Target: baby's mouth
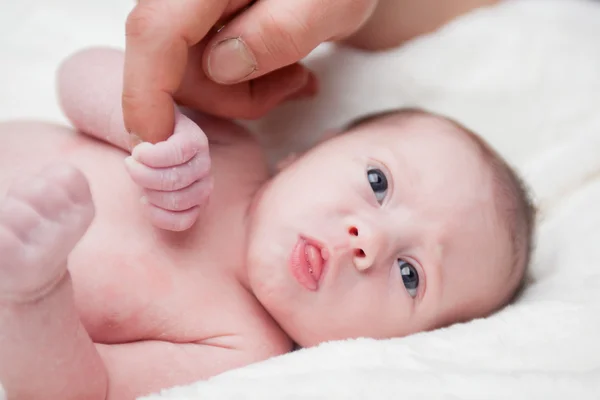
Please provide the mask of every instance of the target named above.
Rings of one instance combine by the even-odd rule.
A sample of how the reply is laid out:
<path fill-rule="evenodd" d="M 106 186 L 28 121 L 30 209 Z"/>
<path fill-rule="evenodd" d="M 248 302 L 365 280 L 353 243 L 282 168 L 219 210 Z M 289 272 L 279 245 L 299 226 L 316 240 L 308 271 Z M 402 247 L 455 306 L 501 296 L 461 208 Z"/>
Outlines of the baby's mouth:
<path fill-rule="evenodd" d="M 322 256 L 322 250 L 314 245 L 310 243 L 306 242 L 304 249 L 306 259 L 309 266 L 308 271 L 318 283 L 321 276 L 323 268 L 324 260 Z"/>
<path fill-rule="evenodd" d="M 318 290 L 319 282 L 322 278 L 325 264 L 328 257 L 328 251 L 318 241 L 306 237 L 300 236 L 292 251 L 290 262 L 291 273 L 298 282 L 306 288 L 312 291 Z"/>

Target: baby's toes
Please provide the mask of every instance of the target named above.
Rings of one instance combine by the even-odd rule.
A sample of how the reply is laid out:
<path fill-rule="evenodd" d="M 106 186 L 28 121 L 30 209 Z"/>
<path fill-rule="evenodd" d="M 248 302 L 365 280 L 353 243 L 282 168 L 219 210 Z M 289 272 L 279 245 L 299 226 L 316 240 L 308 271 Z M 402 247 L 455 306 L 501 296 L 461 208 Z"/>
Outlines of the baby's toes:
<path fill-rule="evenodd" d="M 206 178 L 199 180 L 182 189 L 174 191 L 170 191 L 144 190 L 144 197 L 143 202 L 147 202 L 159 208 L 169 211 L 184 211 L 196 206 L 202 206 L 208 198 L 212 190 L 212 180 L 210 176 Z"/>
<path fill-rule="evenodd" d="M 125 160 L 126 167 L 131 177 L 136 184 L 146 189 L 161 191 L 174 191 L 182 189 L 201 179 L 208 178 L 210 171 L 210 158 L 208 152 L 197 153 L 192 159 L 182 164 L 170 167 L 160 168 L 152 168 L 137 161 L 132 157 L 127 157 Z"/>

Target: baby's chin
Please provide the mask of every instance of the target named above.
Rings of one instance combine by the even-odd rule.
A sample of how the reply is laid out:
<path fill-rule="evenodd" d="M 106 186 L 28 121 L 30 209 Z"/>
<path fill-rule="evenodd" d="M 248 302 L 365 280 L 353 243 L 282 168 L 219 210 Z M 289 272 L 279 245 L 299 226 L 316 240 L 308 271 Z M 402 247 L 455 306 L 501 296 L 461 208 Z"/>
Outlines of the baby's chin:
<path fill-rule="evenodd" d="M 249 288 L 261 305 L 286 334 L 296 343 L 304 347 L 310 346 L 319 343 L 319 339 L 308 331 L 300 332 L 299 327 L 308 325 L 298 323 L 303 319 L 298 317 L 298 307 L 304 300 L 289 275 L 285 261 L 287 257 L 272 251 L 273 249 L 258 241 L 256 235 L 253 241 L 250 237 L 246 260 Z"/>

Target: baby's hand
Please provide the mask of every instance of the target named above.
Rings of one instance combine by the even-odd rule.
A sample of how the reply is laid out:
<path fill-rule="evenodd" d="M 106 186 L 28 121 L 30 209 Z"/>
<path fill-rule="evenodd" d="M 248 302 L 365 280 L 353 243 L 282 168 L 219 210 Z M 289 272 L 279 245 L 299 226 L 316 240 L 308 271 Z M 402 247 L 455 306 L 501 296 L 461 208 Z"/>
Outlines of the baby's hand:
<path fill-rule="evenodd" d="M 125 160 L 127 169 L 134 182 L 143 188 L 144 193 L 141 200 L 146 213 L 152 224 L 159 228 L 174 231 L 182 231 L 191 227 L 198 217 L 212 190 L 212 178 L 210 174 L 210 159 L 207 136 L 192 120 L 177 112 L 175 128 L 173 135 L 165 141 L 154 144 L 143 142 L 133 148 L 132 155 Z"/>

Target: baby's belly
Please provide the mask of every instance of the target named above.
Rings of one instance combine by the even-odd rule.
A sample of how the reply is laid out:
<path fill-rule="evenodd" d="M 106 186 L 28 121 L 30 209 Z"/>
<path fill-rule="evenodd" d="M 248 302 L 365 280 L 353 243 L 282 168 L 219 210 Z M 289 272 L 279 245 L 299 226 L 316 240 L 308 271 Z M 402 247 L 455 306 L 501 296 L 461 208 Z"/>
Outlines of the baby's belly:
<path fill-rule="evenodd" d="M 253 299 L 239 284 L 232 273 L 242 262 L 242 238 L 229 237 L 228 253 L 218 255 L 218 259 L 210 252 L 210 248 L 218 248 L 221 235 L 210 228 L 218 225 L 209 216 L 191 230 L 183 233 L 168 233 L 154 229 L 143 216 L 139 204 L 140 194 L 127 175 L 123 163 L 126 153 L 94 140 L 74 133 L 66 128 L 42 124 L 26 123 L 0 124 L 0 198 L 4 196 L 11 180 L 35 173 L 51 163 L 66 162 L 78 167 L 88 179 L 96 209 L 96 216 L 88 231 L 70 255 L 68 263 L 73 282 L 75 299 L 84 325 L 94 341 L 102 343 L 120 343 L 145 339 L 157 339 L 178 342 L 191 342 L 227 334 L 238 321 L 227 321 L 228 309 L 239 316 L 240 302 L 248 301 L 247 307 L 254 308 Z M 235 219 L 236 210 L 234 205 L 229 216 Z"/>

